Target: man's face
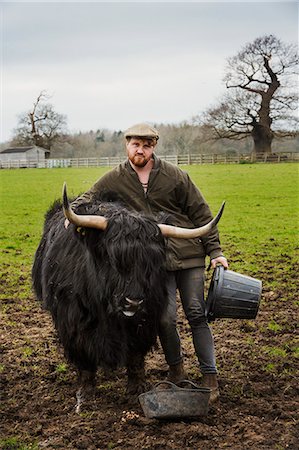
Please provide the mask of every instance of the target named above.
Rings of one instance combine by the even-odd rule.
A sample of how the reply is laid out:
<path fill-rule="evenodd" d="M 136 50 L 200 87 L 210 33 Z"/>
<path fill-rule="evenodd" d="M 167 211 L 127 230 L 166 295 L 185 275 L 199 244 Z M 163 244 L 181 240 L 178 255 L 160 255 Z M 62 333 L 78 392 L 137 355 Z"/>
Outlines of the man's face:
<path fill-rule="evenodd" d="M 131 138 L 129 142 L 126 143 L 127 154 L 129 159 L 131 163 L 138 167 L 144 167 L 152 157 L 156 145 L 152 141 L 148 139 L 136 138 Z"/>

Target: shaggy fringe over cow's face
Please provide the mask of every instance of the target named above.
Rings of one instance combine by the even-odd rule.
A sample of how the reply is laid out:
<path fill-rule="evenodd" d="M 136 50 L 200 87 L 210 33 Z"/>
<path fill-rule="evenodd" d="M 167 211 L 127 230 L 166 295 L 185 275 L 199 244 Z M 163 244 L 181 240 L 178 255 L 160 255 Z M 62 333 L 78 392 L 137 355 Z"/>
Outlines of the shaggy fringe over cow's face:
<path fill-rule="evenodd" d="M 81 235 L 80 239 L 87 250 L 92 256 L 92 261 L 96 262 L 97 270 L 101 275 L 97 282 L 101 285 L 104 301 L 108 300 L 107 305 L 107 312 L 113 314 L 122 312 L 126 317 L 131 317 L 137 312 L 146 312 L 148 303 L 152 303 L 157 287 L 161 282 L 161 276 L 164 272 L 165 254 L 165 242 L 157 225 L 153 220 L 136 213 L 128 212 L 125 208 L 109 203 L 102 203 L 98 206 L 82 205 L 80 213 L 104 215 L 108 220 L 108 228 L 104 231 L 85 228 Z"/>

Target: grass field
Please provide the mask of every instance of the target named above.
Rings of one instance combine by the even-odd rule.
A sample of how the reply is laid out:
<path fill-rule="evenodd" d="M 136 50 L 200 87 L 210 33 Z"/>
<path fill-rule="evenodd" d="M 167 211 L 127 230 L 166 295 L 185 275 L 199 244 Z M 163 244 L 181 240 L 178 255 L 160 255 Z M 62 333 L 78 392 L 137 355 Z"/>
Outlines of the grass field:
<path fill-rule="evenodd" d="M 74 412 L 75 372 L 67 363 L 58 344 L 51 319 L 34 298 L 31 288 L 30 273 L 34 254 L 41 236 L 45 211 L 53 201 L 60 197 L 63 181 L 67 182 L 69 195 L 74 196 L 88 189 L 108 168 L 80 169 L 35 169 L 1 170 L 1 227 L 0 280 L 2 360 L 0 364 L 0 372 L 3 386 L 1 404 L 4 413 L 0 435 L 0 447 L 6 450 L 71 449 L 160 449 L 175 450 L 179 448 L 212 450 L 226 448 L 237 450 L 270 450 L 298 449 L 296 422 L 298 415 L 296 367 L 298 363 L 298 292 L 299 288 L 298 233 L 298 164 L 283 164 L 206 165 L 184 167 L 206 198 L 214 214 L 225 199 L 226 208 L 219 225 L 223 250 L 229 261 L 231 270 L 261 279 L 263 284 L 262 300 L 257 318 L 253 320 L 216 320 L 212 325 L 215 343 L 221 398 L 220 404 L 209 412 L 208 417 L 197 421 L 157 422 L 144 418 L 139 407 L 129 407 L 124 398 L 124 374 L 121 370 L 107 379 L 99 372 L 95 398 L 88 402 L 86 411 L 79 415 Z M 200 384 L 200 376 L 188 326 L 180 308 L 178 325 L 181 337 L 188 377 Z M 164 379 L 166 375 L 162 350 L 158 348 L 147 357 L 147 378 L 151 385 Z"/>
<path fill-rule="evenodd" d="M 207 165 L 183 167 L 188 173 L 207 199 L 214 214 L 222 202 L 226 199 L 226 209 L 219 226 L 223 248 L 228 257 L 238 251 L 239 257 L 234 264 L 234 269 L 256 271 L 257 255 L 264 256 L 265 260 L 274 262 L 284 254 L 293 259 L 298 240 L 298 164 L 256 164 L 254 165 Z M 16 267 L 30 265 L 42 231 L 44 214 L 51 203 L 61 196 L 61 190 L 64 180 L 68 185 L 69 195 L 76 195 L 88 189 L 109 168 L 68 169 L 52 169 L 2 170 L 1 175 L 1 259 L 10 263 L 14 263 Z"/>

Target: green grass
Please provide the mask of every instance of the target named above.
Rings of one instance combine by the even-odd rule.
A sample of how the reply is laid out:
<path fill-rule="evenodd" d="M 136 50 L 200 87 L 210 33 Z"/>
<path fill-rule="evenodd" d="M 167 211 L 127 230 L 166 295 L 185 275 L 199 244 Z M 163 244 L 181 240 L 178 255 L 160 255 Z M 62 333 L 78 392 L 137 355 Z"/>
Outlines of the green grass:
<path fill-rule="evenodd" d="M 215 212 L 223 199 L 227 201 L 225 214 L 219 226 L 225 233 L 235 237 L 237 243 L 246 242 L 246 248 L 253 248 L 257 250 L 256 243 L 273 242 L 273 247 L 277 247 L 277 243 L 289 241 L 295 246 L 298 242 L 298 164 L 284 164 L 278 165 L 265 164 L 235 165 L 204 166 L 204 177 L 201 166 L 191 166 L 188 171 L 194 182 L 199 186 Z"/>
<path fill-rule="evenodd" d="M 2 439 L 0 441 L 0 448 L 3 450 L 38 450 L 38 445 L 34 443 L 29 445 L 25 444 L 22 442 L 16 437 L 8 437 L 10 438 Z"/>
<path fill-rule="evenodd" d="M 0 219 L 0 281 L 5 281 L 6 289 L 0 293 L 0 298 L 14 298 L 17 286 L 18 296 L 20 300 L 28 298 L 31 292 L 30 273 L 34 256 L 42 231 L 45 213 L 54 200 L 61 197 L 61 193 L 63 181 L 67 181 L 69 188 L 69 195 L 75 195 L 88 189 L 92 183 L 108 169 L 102 168 L 98 169 L 34 169 L 0 170 L 0 186 L 1 190 L 0 201 L 0 208 L 1 212 Z M 21 302 L 20 307 L 28 307 L 27 302 Z"/>
<path fill-rule="evenodd" d="M 68 369 L 67 364 L 63 363 L 59 364 L 58 364 L 56 368 L 56 372 L 59 373 L 66 373 Z"/>
<path fill-rule="evenodd" d="M 213 165 L 187 166 L 182 168 L 188 172 L 195 183 L 200 189 L 209 203 L 213 213 L 216 213 L 222 201 L 226 199 L 226 208 L 219 226 L 224 253 L 231 259 L 231 269 L 254 275 L 264 263 L 268 271 L 279 262 L 285 265 L 286 275 L 296 257 L 295 254 L 298 249 L 298 164 L 279 164 Z M 1 248 L 1 262 L 6 268 L 10 265 L 14 265 L 15 271 L 5 270 L 5 276 L 14 284 L 28 274 L 42 231 L 44 215 L 48 207 L 55 199 L 60 197 L 63 182 L 67 181 L 69 196 L 74 196 L 86 190 L 110 168 L 90 168 L 86 169 L 70 168 L 59 169 L 35 169 L 1 170 L 1 234 L 0 238 Z M 273 279 L 273 286 L 277 280 Z"/>
<path fill-rule="evenodd" d="M 294 268 L 298 261 L 298 197 L 299 191 L 298 164 L 248 164 L 238 165 L 191 166 L 188 171 L 192 179 L 201 189 L 215 214 L 222 200 L 226 200 L 226 206 L 224 214 L 219 225 L 222 245 L 225 253 L 230 259 L 230 269 L 258 278 L 267 279 L 266 283 L 274 289 L 279 289 L 282 283 L 288 281 L 288 287 L 291 293 L 296 290 L 296 272 Z"/>
<path fill-rule="evenodd" d="M 0 221 L 1 231 L 1 247 L 4 251 L 5 260 L 11 262 L 19 260 L 27 263 L 31 262 L 33 254 L 36 248 L 42 230 L 45 212 L 54 200 L 61 197 L 61 193 L 63 181 L 67 182 L 70 196 L 75 195 L 88 189 L 99 176 L 109 169 L 100 167 L 99 169 L 39 169 L 3 170 L 0 172 L 1 180 L 1 200 L 0 207 L 2 212 Z"/>

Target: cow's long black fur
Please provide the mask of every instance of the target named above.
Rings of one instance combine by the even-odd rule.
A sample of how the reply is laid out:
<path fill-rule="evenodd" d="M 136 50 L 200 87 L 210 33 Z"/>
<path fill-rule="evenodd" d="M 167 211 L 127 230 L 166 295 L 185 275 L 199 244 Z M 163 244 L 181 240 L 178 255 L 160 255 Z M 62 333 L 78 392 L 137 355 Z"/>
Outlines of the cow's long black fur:
<path fill-rule="evenodd" d="M 156 222 L 145 216 L 128 210 L 112 196 L 106 196 L 105 202 L 101 197 L 78 207 L 77 213 L 103 215 L 108 219 L 108 228 L 104 231 L 89 228 L 79 229 L 74 225 L 64 228 L 64 217 L 60 202 L 56 202 L 46 215 L 43 235 L 35 256 L 32 272 L 33 286 L 37 296 L 43 303 L 44 307 L 51 312 L 55 326 L 67 358 L 81 371 L 95 372 L 98 366 L 112 368 L 127 365 L 135 354 L 144 356 L 156 342 L 159 319 L 166 304 L 166 294 L 165 287 L 166 273 L 164 268 L 165 256 L 165 243 Z M 143 299 L 142 308 L 132 317 L 123 316 L 122 308 L 125 297 Z"/>

